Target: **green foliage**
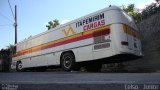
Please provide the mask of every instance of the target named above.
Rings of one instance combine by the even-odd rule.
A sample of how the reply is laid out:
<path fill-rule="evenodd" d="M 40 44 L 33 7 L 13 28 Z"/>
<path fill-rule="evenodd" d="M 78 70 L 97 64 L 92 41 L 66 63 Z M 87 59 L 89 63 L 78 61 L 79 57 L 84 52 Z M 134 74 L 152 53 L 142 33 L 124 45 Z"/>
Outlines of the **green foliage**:
<path fill-rule="evenodd" d="M 122 9 L 126 12 L 131 16 L 133 17 L 136 22 L 142 21 L 141 20 L 141 14 L 140 14 L 138 9 L 136 9 L 134 4 L 129 4 L 128 6 L 124 6 L 123 4 Z"/>
<path fill-rule="evenodd" d="M 56 19 L 47 23 L 49 24 L 45 26 L 49 29 L 47 30 L 49 30 L 53 28 L 54 28 L 60 24 L 59 22 L 60 21 Z"/>
<path fill-rule="evenodd" d="M 12 53 L 10 54 L 15 54 L 16 53 L 16 49 L 14 45 L 10 44 L 7 46 L 7 49 Z"/>
<path fill-rule="evenodd" d="M 136 22 L 139 22 L 149 17 L 154 14 L 159 13 L 160 13 L 160 4 L 159 6 L 160 0 L 156 0 L 157 3 L 153 3 L 147 6 L 146 8 L 141 11 L 143 12 L 138 11 L 140 10 L 134 7 L 136 6 L 133 4 L 129 4 L 128 6 L 124 6 L 123 4 L 122 9 L 128 13 L 129 15 L 133 17 Z"/>
<path fill-rule="evenodd" d="M 9 44 L 6 49 L 1 49 L 0 52 L 0 58 L 2 61 L 2 63 L 1 68 L 2 66 L 2 71 L 8 71 L 10 66 L 11 60 L 11 56 L 16 53 L 16 49 L 14 45 L 10 44 Z"/>
<path fill-rule="evenodd" d="M 0 68 L 1 66 L 1 71 L 4 72 L 6 72 L 10 70 L 11 60 L 12 57 L 11 57 L 16 51 L 16 49 L 14 45 L 10 44 L 9 44 L 6 49 L 1 49 L 0 52 L 0 58 L 2 61 Z"/>
<path fill-rule="evenodd" d="M 143 15 L 141 15 L 143 20 L 144 19 L 145 19 L 149 17 L 154 14 L 159 13 L 160 13 L 160 5 L 156 3 L 153 3 L 151 4 L 144 9 L 141 14 Z"/>
<path fill-rule="evenodd" d="M 135 5 L 134 4 L 130 4 L 127 6 L 122 5 L 124 6 L 122 6 L 123 10 L 129 13 L 134 13 L 135 11 Z"/>
<path fill-rule="evenodd" d="M 11 63 L 11 53 L 9 49 L 1 49 L 0 52 L 0 59 L 2 60 L 1 64 L 0 68 L 1 66 L 1 71 L 4 72 L 5 72 L 9 71 Z"/>

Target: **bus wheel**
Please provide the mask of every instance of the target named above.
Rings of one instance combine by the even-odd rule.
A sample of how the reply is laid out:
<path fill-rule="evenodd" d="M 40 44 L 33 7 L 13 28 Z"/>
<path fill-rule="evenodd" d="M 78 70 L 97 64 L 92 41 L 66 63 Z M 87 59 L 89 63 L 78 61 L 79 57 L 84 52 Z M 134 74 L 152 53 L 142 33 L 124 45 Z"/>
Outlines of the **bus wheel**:
<path fill-rule="evenodd" d="M 74 69 L 76 65 L 74 64 L 76 64 L 75 59 L 75 57 L 73 53 L 69 52 L 65 53 L 64 53 L 61 59 L 61 67 L 62 67 L 64 71 L 69 71 L 74 70 Z"/>
<path fill-rule="evenodd" d="M 16 71 L 21 72 L 23 71 L 22 64 L 19 60 L 16 64 Z"/>
<path fill-rule="evenodd" d="M 89 72 L 100 72 L 102 67 L 102 64 L 93 64 L 85 66 L 85 69 Z"/>

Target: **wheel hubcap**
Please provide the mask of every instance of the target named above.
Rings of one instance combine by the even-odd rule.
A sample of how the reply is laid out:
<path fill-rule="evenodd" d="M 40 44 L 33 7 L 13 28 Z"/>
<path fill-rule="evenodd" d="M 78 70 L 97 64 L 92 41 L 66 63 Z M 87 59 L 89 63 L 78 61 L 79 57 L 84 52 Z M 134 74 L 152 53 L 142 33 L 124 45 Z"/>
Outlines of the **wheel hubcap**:
<path fill-rule="evenodd" d="M 68 56 L 64 58 L 64 65 L 66 68 L 70 68 L 72 63 L 72 61 L 70 57 Z"/>
<path fill-rule="evenodd" d="M 18 69 L 22 70 L 20 69 L 22 69 L 22 64 L 18 64 Z"/>

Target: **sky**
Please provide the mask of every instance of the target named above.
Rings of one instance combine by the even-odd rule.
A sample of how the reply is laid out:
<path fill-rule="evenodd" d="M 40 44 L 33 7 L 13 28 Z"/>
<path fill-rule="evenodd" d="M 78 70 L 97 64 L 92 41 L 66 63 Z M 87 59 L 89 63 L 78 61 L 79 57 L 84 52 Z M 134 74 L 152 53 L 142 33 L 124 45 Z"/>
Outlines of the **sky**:
<path fill-rule="evenodd" d="M 69 21 L 71 21 L 78 18 L 88 14 L 104 8 L 109 6 L 110 5 L 123 6 L 121 5 L 135 4 L 137 8 L 142 9 L 147 5 L 155 1 L 153 0 L 9 0 L 9 1 L 13 10 L 13 14 L 14 12 L 14 6 L 17 5 L 17 10 L 18 30 L 18 42 L 22 41 L 30 36 L 33 36 L 43 32 L 47 30 L 46 26 L 47 22 L 51 21 L 52 20 L 57 19 L 59 20 L 61 24 L 63 24 Z M 14 19 L 9 6 L 8 1 L 8 0 L 0 0 L 0 49 L 5 48 L 10 44 L 14 44 L 14 26 L 13 28 Z"/>

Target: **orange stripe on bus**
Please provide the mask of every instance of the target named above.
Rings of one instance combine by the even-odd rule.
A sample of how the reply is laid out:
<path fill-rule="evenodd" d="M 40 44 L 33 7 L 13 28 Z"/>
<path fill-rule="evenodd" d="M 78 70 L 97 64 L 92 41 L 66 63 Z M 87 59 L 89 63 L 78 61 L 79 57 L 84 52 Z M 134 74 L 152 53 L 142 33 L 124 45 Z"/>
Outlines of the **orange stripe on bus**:
<path fill-rule="evenodd" d="M 87 39 L 90 38 L 94 37 L 96 36 L 92 34 L 96 31 L 102 31 L 100 32 L 104 34 L 107 33 L 107 34 L 110 33 L 110 26 L 106 26 L 104 27 L 103 27 L 92 30 L 85 32 L 80 33 L 75 35 L 60 39 L 53 41 L 47 43 L 32 47 L 33 48 L 26 49 L 18 52 L 12 57 L 17 57 L 22 55 L 27 54 L 38 51 L 46 49 L 51 48 L 58 46 L 63 45 L 74 42 Z M 98 34 L 97 36 L 99 36 Z"/>
<path fill-rule="evenodd" d="M 134 30 L 130 27 L 124 24 L 123 27 L 123 32 L 130 35 L 139 39 L 141 38 L 139 33 L 138 32 Z"/>

